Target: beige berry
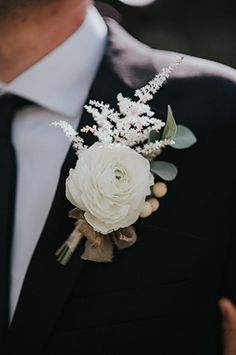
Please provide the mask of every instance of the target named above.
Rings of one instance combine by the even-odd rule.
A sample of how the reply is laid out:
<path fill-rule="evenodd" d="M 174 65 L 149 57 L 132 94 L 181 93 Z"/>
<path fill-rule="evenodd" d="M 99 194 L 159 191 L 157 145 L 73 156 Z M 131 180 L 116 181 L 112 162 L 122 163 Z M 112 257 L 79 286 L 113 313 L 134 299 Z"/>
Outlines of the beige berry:
<path fill-rule="evenodd" d="M 141 219 L 142 218 L 146 218 L 149 217 L 152 213 L 153 212 L 152 205 L 147 201 L 146 201 L 142 210 L 140 214 Z"/>
<path fill-rule="evenodd" d="M 152 199 L 148 199 L 147 202 L 151 204 L 152 208 L 152 212 L 154 212 L 158 210 L 160 206 L 160 205 L 159 201 L 155 198 L 150 198 Z"/>
<path fill-rule="evenodd" d="M 153 193 L 155 196 L 156 197 L 160 198 L 166 195 L 167 191 L 167 187 L 165 183 L 161 182 L 156 183 L 153 187 Z"/>

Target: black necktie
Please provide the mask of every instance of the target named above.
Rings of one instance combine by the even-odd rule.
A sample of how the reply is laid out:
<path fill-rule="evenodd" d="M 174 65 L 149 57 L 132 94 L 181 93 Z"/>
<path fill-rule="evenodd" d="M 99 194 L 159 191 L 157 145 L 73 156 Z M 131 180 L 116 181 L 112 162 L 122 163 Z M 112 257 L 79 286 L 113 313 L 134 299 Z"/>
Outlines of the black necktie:
<path fill-rule="evenodd" d="M 5 335 L 7 331 L 9 319 L 9 295 L 10 273 L 10 253 L 12 237 L 14 218 L 15 192 L 16 190 L 16 160 L 14 148 L 11 139 L 11 129 L 14 116 L 15 113 L 18 109 L 30 104 L 29 101 L 13 95 L 4 95 L 0 97 L 0 354 L 3 344 Z"/>

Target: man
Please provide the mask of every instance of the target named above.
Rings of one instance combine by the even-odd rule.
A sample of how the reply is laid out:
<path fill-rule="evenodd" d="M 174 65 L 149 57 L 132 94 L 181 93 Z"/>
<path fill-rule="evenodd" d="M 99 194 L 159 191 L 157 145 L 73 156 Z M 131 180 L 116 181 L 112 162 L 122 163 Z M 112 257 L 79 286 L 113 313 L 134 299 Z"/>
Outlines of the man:
<path fill-rule="evenodd" d="M 188 57 L 150 104 L 160 118 L 165 117 L 167 105 L 171 105 L 178 123 L 186 125 L 193 130 L 199 141 L 193 147 L 185 151 L 166 150 L 162 157 L 178 165 L 179 177 L 169 185 L 169 194 L 163 201 L 160 211 L 134 225 L 139 239 L 136 245 L 117 254 L 112 263 L 102 264 L 80 260 L 83 244 L 78 248 L 67 266 L 63 267 L 56 261 L 55 252 L 73 230 L 73 220 L 67 217 L 72 206 L 66 198 L 64 188 L 69 169 L 75 166 L 76 156 L 61 133 L 47 126 L 54 120 L 65 119 L 76 128 L 93 123 L 90 115 L 83 111 L 83 106 L 90 98 L 115 105 L 118 92 L 132 98 L 135 89 L 142 86 L 164 67 L 174 62 L 180 54 L 150 49 L 133 39 L 117 24 L 108 18 L 105 22 L 87 0 L 0 0 L 0 86 L 1 90 L 0 105 L 0 172 L 1 176 L 0 207 L 0 270 L 0 354 L 108 354 L 214 355 L 222 354 L 221 317 L 217 301 L 223 296 L 236 301 L 236 243 L 234 227 L 235 203 L 235 177 L 234 164 L 236 72 L 222 65 Z"/>

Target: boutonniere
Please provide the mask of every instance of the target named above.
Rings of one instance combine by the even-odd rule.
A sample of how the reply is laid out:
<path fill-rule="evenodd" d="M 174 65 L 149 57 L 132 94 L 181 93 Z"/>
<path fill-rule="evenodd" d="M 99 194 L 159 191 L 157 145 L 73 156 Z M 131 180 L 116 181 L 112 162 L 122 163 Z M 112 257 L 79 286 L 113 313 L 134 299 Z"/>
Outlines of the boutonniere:
<path fill-rule="evenodd" d="M 196 137 L 187 127 L 176 124 L 171 108 L 169 106 L 166 123 L 157 118 L 147 102 L 153 99 L 153 95 L 161 88 L 173 70 L 183 61 L 182 57 L 177 62 L 165 69 L 145 86 L 135 91 L 135 99 L 126 98 L 120 93 L 117 97 L 117 110 L 102 102 L 92 101 L 85 108 L 93 117 L 96 125 L 82 127 L 81 132 L 92 132 L 98 141 L 89 147 L 85 146 L 84 141 L 76 131 L 66 121 L 54 122 L 53 126 L 62 128 L 65 134 L 71 141 L 78 159 L 75 167 L 70 170 L 66 183 L 66 196 L 75 208 L 70 211 L 69 216 L 75 219 L 75 227 L 70 236 L 56 253 L 57 259 L 62 265 L 66 265 L 82 239 L 86 240 L 84 252 L 80 258 L 97 262 L 110 262 L 113 258 L 113 251 L 115 247 L 121 250 L 131 246 L 136 242 L 137 237 L 133 224 L 140 218 L 148 217 L 159 208 L 159 199 L 167 193 L 166 183 L 154 181 L 159 177 L 163 180 L 169 181 L 175 179 L 178 170 L 173 164 L 159 159 L 162 150 L 168 146 L 178 149 L 188 148 L 196 142 Z"/>

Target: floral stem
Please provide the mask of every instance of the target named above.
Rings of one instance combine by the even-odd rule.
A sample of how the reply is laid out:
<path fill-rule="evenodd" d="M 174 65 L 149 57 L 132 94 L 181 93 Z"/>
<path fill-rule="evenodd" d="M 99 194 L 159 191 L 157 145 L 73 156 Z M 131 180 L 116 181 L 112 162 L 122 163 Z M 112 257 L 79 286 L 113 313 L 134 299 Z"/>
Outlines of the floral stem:
<path fill-rule="evenodd" d="M 82 233 L 80 233 L 76 227 L 74 231 L 71 234 L 65 243 L 59 248 L 55 254 L 57 258 L 57 260 L 61 265 L 66 266 L 70 260 L 73 254 L 77 248 L 80 242 L 83 237 Z"/>

